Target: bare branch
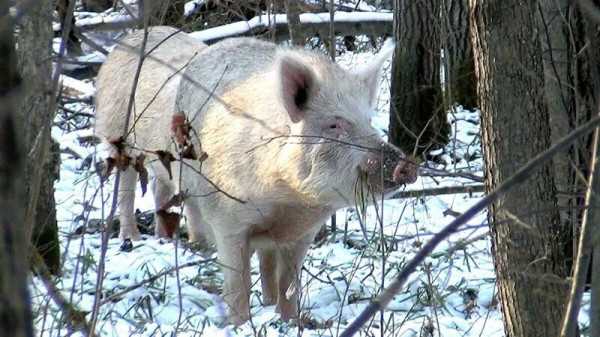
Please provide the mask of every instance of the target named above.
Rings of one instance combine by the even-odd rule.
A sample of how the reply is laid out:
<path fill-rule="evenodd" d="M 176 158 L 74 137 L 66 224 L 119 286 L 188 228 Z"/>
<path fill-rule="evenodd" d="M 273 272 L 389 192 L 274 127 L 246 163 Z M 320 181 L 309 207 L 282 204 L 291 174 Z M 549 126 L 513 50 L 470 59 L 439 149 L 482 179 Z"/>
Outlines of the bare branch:
<path fill-rule="evenodd" d="M 341 337 L 348 337 L 352 336 L 378 311 L 387 306 L 392 299 L 394 295 L 398 293 L 408 278 L 425 259 L 435 248 L 441 242 L 457 231 L 458 228 L 518 184 L 528 179 L 533 171 L 549 161 L 555 155 L 559 152 L 564 150 L 580 137 L 588 133 L 600 125 L 600 116 L 596 116 L 586 123 L 572 131 L 572 132 L 545 151 L 539 154 L 531 160 L 494 190 L 453 221 L 424 245 L 422 249 L 407 264 L 400 272 L 390 286 L 387 288 L 366 307 L 341 335 Z"/>

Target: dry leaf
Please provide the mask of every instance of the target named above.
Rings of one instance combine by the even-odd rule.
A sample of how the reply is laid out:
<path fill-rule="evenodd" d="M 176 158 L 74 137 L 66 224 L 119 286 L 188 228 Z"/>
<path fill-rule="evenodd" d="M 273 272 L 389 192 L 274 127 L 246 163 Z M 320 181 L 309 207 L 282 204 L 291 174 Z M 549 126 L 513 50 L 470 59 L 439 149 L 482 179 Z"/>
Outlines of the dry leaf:
<path fill-rule="evenodd" d="M 177 113 L 173 115 L 171 123 L 171 130 L 178 145 L 186 145 L 189 138 L 189 133 L 190 127 L 186 120 L 186 116 L 182 113 Z"/>
<path fill-rule="evenodd" d="M 169 179 L 172 180 L 172 176 L 171 163 L 172 162 L 176 160 L 174 156 L 169 152 L 167 151 L 158 150 L 154 152 L 158 157 L 160 161 L 166 169 L 169 175 Z"/>
<path fill-rule="evenodd" d="M 143 153 L 138 156 L 137 156 L 135 161 L 134 168 L 138 173 L 139 175 L 139 180 L 142 192 L 142 196 L 146 194 L 149 177 L 149 176 L 148 172 L 144 165 L 145 156 Z"/>
<path fill-rule="evenodd" d="M 181 157 L 184 159 L 188 159 L 195 160 L 198 158 L 194 148 L 193 144 L 187 144 L 186 146 L 185 144 L 181 152 Z"/>
<path fill-rule="evenodd" d="M 171 207 L 177 207 L 181 206 L 185 198 L 185 197 L 184 193 L 180 192 L 180 193 L 174 195 L 163 205 L 162 206 L 160 210 L 166 211 L 167 210 Z"/>
<path fill-rule="evenodd" d="M 173 235 L 179 226 L 179 222 L 181 217 L 179 213 L 170 212 L 161 209 L 155 213 L 162 221 L 167 237 L 173 237 Z"/>

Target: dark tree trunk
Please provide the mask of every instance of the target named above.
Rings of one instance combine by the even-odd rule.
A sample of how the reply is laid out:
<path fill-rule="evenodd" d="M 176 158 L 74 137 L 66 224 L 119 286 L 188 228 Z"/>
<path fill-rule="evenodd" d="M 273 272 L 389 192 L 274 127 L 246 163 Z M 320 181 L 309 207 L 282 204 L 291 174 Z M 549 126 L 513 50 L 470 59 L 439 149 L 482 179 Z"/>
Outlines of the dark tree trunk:
<path fill-rule="evenodd" d="M 301 9 L 299 1 L 295 0 L 286 0 L 285 3 L 286 17 L 287 15 L 288 28 L 290 36 L 290 40 L 293 45 L 303 46 L 305 42 L 305 39 L 300 22 L 300 17 L 299 17 Z"/>
<path fill-rule="evenodd" d="M 391 101 L 390 112 L 390 141 L 409 153 L 422 154 L 431 149 L 440 147 L 446 144 L 448 140 L 449 127 L 441 97 L 440 68 L 440 41 L 439 22 L 441 6 L 438 0 L 413 1 L 409 0 L 395 0 L 394 34 L 397 42 L 392 69 Z"/>
<path fill-rule="evenodd" d="M 113 0 L 83 0 L 82 2 L 83 6 L 86 11 L 98 12 L 102 12 L 108 9 L 113 6 L 115 1 Z"/>
<path fill-rule="evenodd" d="M 60 272 L 60 249 L 58 233 L 58 227 L 56 215 L 56 205 L 54 195 L 54 181 L 59 180 L 60 164 L 60 153 L 59 144 L 51 139 L 52 144 L 49 154 L 44 164 L 43 170 L 44 174 L 41 181 L 35 219 L 31 239 L 32 244 L 36 246 L 50 272 L 57 276 Z"/>
<path fill-rule="evenodd" d="M 156 25 L 164 25 L 181 28 L 185 25 L 184 7 L 187 0 L 145 0 L 144 3 L 145 8 L 149 11 L 149 25 L 153 26 Z"/>
<path fill-rule="evenodd" d="M 67 50 L 69 54 L 73 54 L 77 55 L 82 53 L 81 43 L 75 33 L 74 30 L 70 30 L 68 37 L 67 44 Z M 68 10 L 70 3 L 68 2 L 76 0 L 58 0 L 56 3 L 56 9 L 60 18 L 61 29 L 65 29 L 65 22 Z M 75 27 L 75 17 L 73 16 L 70 23 L 71 27 Z"/>
<path fill-rule="evenodd" d="M 478 84 L 478 93 L 482 116 L 482 140 L 486 164 L 486 188 L 492 190 L 513 173 L 530 158 L 548 148 L 551 143 L 551 130 L 549 109 L 545 100 L 542 50 L 536 26 L 537 1 L 525 2 L 515 0 L 495 1 L 470 0 L 471 12 L 471 29 Z M 507 337 L 554 337 L 558 335 L 568 291 L 566 254 L 563 248 L 570 239 L 570 229 L 561 223 L 558 211 L 553 167 L 549 164 L 536 172 L 529 178 L 491 206 L 489 212 L 493 242 L 492 246 Z"/>
<path fill-rule="evenodd" d="M 18 67 L 23 80 L 22 93 L 23 98 L 19 105 L 19 117 L 27 128 L 20 134 L 23 138 L 26 153 L 31 154 L 32 158 L 26 158 L 26 165 L 24 185 L 28 196 L 26 219 L 26 226 L 27 236 L 40 249 L 40 253 L 45 257 L 49 268 L 53 272 L 58 272 L 59 264 L 59 249 L 54 197 L 54 181 L 57 175 L 58 165 L 55 155 L 51 156 L 51 139 L 49 131 L 54 113 L 50 109 L 52 105 L 53 96 L 51 79 L 51 48 L 52 34 L 51 18 L 48 14 L 52 9 L 52 0 L 37 1 L 36 5 L 28 8 L 19 25 L 19 34 L 17 38 L 17 46 Z"/>
<path fill-rule="evenodd" d="M 21 80 L 17 68 L 17 59 L 13 37 L 14 28 L 11 23 L 8 2 L 3 0 L 0 4 L 0 17 L 4 18 L 0 27 L 0 96 L 0 211 L 0 259 L 0 330 L 5 336 L 26 337 L 33 336 L 30 302 L 27 278 L 27 253 L 28 241 L 24 225 L 26 194 L 24 182 L 25 162 L 24 147 L 22 143 L 23 125 L 22 120 L 16 119 Z"/>
<path fill-rule="evenodd" d="M 472 109 L 477 107 L 476 79 L 475 75 L 473 54 L 469 34 L 468 0 L 444 1 L 443 16 L 444 22 L 441 23 L 445 45 L 443 45 L 445 65 L 446 69 L 445 97 L 446 102 L 445 106 L 447 110 L 452 105 L 457 103 L 468 109 Z"/>

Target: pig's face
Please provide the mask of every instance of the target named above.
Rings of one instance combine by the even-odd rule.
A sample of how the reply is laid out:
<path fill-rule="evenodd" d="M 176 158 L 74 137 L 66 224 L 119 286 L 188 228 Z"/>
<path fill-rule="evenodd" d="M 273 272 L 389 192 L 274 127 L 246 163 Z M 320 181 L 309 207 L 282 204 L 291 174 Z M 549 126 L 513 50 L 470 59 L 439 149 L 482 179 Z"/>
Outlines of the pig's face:
<path fill-rule="evenodd" d="M 299 170 L 297 175 L 302 182 L 302 190 L 317 197 L 321 201 L 338 206 L 353 204 L 358 189 L 370 191 L 377 195 L 388 193 L 401 185 L 414 182 L 416 178 L 416 166 L 398 149 L 383 141 L 376 130 L 371 126 L 370 119 L 373 109 L 381 65 L 387 55 L 380 55 L 375 58 L 374 62 L 358 73 L 346 71 L 327 60 L 319 58 L 305 59 L 283 58 L 281 63 L 282 89 L 284 105 L 292 121 L 291 134 L 296 136 L 293 142 L 288 143 L 289 150 L 298 153 L 292 157 L 300 160 L 302 164 L 294 166 Z"/>

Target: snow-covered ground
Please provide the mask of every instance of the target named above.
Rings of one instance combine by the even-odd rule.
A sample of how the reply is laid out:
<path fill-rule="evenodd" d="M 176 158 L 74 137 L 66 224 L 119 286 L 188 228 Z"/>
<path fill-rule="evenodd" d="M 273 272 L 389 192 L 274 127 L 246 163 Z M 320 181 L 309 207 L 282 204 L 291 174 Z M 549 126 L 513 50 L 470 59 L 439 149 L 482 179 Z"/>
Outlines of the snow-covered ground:
<path fill-rule="evenodd" d="M 112 186 L 111 180 L 102 187 L 94 170 L 96 147 L 81 141 L 92 134 L 87 114 L 93 114 L 93 107 L 82 103 L 70 103 L 65 107 L 84 114 L 69 120 L 69 128 L 53 128 L 53 135 L 63 148 L 60 181 L 55 185 L 62 255 L 62 274 L 56 281 L 61 293 L 90 319 L 95 296 L 102 302 L 96 331 L 105 336 L 337 336 L 384 287 L 431 236 L 480 199 L 482 193 L 445 195 L 387 200 L 361 214 L 353 208 L 337 211 L 337 232 L 310 249 L 303 268 L 301 297 L 302 325 L 282 322 L 272 306 L 262 306 L 257 258 L 252 259 L 252 321 L 238 327 L 224 324 L 225 307 L 219 295 L 222 284 L 222 274 L 214 256 L 207 256 L 193 250 L 183 242 L 157 240 L 146 234 L 128 253 L 120 250 L 121 241 L 115 238 L 109 240 L 103 286 L 100 295 L 96 293 L 97 272 L 101 249 L 101 235 L 97 230 L 98 220 L 106 217 L 110 210 Z M 485 214 L 480 214 L 435 250 L 412 276 L 386 310 L 376 316 L 360 333 L 364 336 L 390 336 L 499 337 L 504 335 L 496 293 L 495 278 Z M 438 156 L 445 163 L 427 164 L 451 172 L 464 171 L 481 176 L 483 167 L 479 135 L 479 113 L 457 107 L 448 115 L 452 126 L 451 142 Z M 39 336 L 65 336 L 68 332 L 62 312 L 49 297 L 40 279 L 34 277 L 31 283 L 35 324 Z M 378 110 L 372 123 L 383 132 L 387 129 L 389 105 L 389 65 L 382 83 Z M 406 188 L 412 190 L 473 184 L 469 179 L 451 177 L 421 178 Z M 367 61 L 372 53 L 344 53 L 337 61 L 345 67 L 356 67 Z M 88 97 L 93 94 L 93 83 L 65 78 L 64 84 L 75 89 L 76 95 Z M 136 200 L 136 207 L 143 211 L 152 209 L 151 195 Z M 581 324 L 587 325 L 589 318 L 582 311 Z M 360 225 L 361 221 L 367 225 L 366 239 Z M 65 117 L 59 114 L 56 122 L 63 122 Z M 583 300 L 589 306 L 589 296 Z"/>

